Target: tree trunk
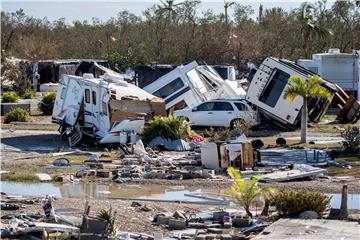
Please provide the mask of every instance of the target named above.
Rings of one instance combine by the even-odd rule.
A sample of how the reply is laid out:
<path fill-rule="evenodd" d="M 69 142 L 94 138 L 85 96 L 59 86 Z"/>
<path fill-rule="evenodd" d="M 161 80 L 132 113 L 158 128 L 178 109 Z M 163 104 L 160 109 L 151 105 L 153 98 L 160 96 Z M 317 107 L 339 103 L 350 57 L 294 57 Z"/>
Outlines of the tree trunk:
<path fill-rule="evenodd" d="M 253 216 L 251 212 L 250 211 L 250 207 L 244 207 L 247 215 L 251 218 L 253 218 Z"/>
<path fill-rule="evenodd" d="M 307 99 L 305 96 L 303 99 L 303 104 L 301 116 L 301 139 L 300 143 L 306 143 L 307 141 L 307 119 L 308 115 L 307 108 Z"/>
<path fill-rule="evenodd" d="M 269 214 L 270 200 L 267 198 L 265 198 L 265 202 L 264 207 L 261 214 L 263 216 L 268 216 Z"/>

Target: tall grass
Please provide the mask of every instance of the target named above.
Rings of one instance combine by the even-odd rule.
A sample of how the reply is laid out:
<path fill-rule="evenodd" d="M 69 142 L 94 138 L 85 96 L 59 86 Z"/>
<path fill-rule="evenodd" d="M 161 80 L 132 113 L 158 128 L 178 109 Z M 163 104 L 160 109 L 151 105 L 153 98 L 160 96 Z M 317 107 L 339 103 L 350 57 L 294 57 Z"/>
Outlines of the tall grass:
<path fill-rule="evenodd" d="M 22 182 L 39 182 L 40 180 L 38 176 L 32 173 L 7 173 L 5 174 L 1 174 L 1 181 L 5 181 Z"/>

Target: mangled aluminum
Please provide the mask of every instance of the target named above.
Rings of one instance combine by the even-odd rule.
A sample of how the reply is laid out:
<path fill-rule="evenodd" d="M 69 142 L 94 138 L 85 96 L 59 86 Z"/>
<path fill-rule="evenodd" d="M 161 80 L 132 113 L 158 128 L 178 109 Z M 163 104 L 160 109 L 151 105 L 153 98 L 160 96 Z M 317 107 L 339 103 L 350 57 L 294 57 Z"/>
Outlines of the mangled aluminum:
<path fill-rule="evenodd" d="M 124 136 L 129 140 L 128 136 L 137 135 L 141 130 L 144 123 L 155 115 L 165 115 L 164 101 L 158 97 L 154 96 L 132 84 L 125 82 L 120 74 L 107 71 L 104 75 L 99 78 L 94 78 L 92 74 L 84 74 L 83 77 L 68 75 L 62 75 L 60 79 L 52 116 L 53 122 L 60 124 L 59 130 L 62 136 L 68 136 L 70 147 L 79 142 L 84 137 L 89 137 L 101 144 L 114 143 L 119 143 Z"/>
<path fill-rule="evenodd" d="M 178 109 L 186 108 L 187 107 L 192 108 L 205 101 L 218 98 L 244 98 L 246 93 L 235 81 L 227 80 L 223 80 L 219 74 L 211 66 L 205 65 L 199 65 L 195 60 L 187 65 L 179 66 L 173 70 L 147 85 L 143 89 L 156 96 L 164 99 L 165 101 L 167 110 L 171 108 Z"/>

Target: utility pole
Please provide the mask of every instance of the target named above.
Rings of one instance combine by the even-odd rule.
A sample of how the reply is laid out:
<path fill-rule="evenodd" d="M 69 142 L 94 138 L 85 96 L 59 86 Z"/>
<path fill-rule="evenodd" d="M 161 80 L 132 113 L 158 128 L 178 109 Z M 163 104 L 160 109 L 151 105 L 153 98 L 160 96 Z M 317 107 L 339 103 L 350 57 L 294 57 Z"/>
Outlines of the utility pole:
<path fill-rule="evenodd" d="M 225 18 L 225 22 L 227 26 L 228 24 L 228 8 L 236 2 L 227 2 L 227 0 L 224 0 L 224 4 Z"/>

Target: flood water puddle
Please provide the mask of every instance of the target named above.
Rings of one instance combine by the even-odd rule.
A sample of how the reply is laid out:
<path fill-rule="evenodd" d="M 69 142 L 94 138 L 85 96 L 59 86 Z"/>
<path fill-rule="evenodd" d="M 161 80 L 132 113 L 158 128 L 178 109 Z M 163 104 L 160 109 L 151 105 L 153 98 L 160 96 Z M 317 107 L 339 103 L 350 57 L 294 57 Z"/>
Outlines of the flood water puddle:
<path fill-rule="evenodd" d="M 66 183 L 62 184 L 46 183 L 27 183 L 9 182 L 3 181 L 0 186 L 1 192 L 4 192 L 8 195 L 17 195 L 41 197 L 47 195 L 54 195 L 60 198 L 95 198 L 102 199 L 119 197 L 120 198 L 134 198 L 151 199 L 168 200 L 191 201 L 202 201 L 204 200 L 185 196 L 185 194 L 192 193 L 201 193 L 203 189 L 195 188 L 185 188 L 182 186 L 165 186 L 149 184 L 145 185 L 106 184 L 90 183 Z"/>
<path fill-rule="evenodd" d="M 85 198 L 83 197 L 100 199 L 115 198 L 128 198 L 153 199 L 173 201 L 190 201 L 195 202 L 204 201 L 204 199 L 195 198 L 187 196 L 185 194 L 207 192 L 220 193 L 220 191 L 212 189 L 191 188 L 180 186 L 167 186 L 151 184 L 141 185 L 108 184 L 90 183 L 64 183 L 60 184 L 52 183 L 23 183 L 2 181 L 0 184 L 0 191 L 10 195 L 17 195 L 42 197 L 46 195 L 54 195 L 60 198 Z M 360 209 L 360 194 L 348 194 L 348 209 Z M 327 194 L 332 197 L 331 202 L 330 204 L 332 208 L 340 208 L 341 200 L 341 194 Z"/>

